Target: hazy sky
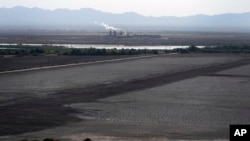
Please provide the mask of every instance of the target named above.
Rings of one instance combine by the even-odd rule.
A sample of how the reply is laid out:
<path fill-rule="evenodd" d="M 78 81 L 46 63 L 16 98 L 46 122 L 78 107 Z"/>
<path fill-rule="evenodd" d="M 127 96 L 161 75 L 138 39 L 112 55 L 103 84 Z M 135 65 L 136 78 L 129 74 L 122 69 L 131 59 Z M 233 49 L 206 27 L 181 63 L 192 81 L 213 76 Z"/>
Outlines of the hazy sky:
<path fill-rule="evenodd" d="M 37 7 L 47 9 L 55 9 L 62 8 L 71 9 L 92 8 L 103 11 L 108 12 L 116 13 L 133 12 L 148 16 L 185 16 L 199 14 L 203 14 L 212 15 L 224 13 L 233 13 L 250 12 L 250 0 L 0 0 L 0 7 L 6 7 L 6 8 L 18 6 L 33 7 Z"/>

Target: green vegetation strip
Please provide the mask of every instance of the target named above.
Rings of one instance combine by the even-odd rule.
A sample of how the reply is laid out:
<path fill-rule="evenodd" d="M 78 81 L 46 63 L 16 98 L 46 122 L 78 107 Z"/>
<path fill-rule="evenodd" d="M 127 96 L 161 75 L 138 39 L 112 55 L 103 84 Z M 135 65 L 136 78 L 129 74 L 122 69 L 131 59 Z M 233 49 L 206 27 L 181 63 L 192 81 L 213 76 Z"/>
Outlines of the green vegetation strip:
<path fill-rule="evenodd" d="M 158 54 L 158 51 L 156 50 L 151 50 L 143 49 L 139 50 L 133 49 L 123 49 L 119 50 L 115 48 L 113 49 L 108 49 L 102 48 L 104 49 L 88 48 L 79 49 L 77 48 L 68 48 L 61 46 L 60 47 L 56 46 L 38 46 L 18 45 L 11 45 L 9 46 L 0 46 L 0 48 L 4 48 L 2 49 L 0 49 L 0 55 L 11 55 L 22 56 L 33 55 L 33 56 L 50 54 L 61 55 L 71 55 L 75 56 L 94 55 L 98 56 L 105 55 L 132 55 L 151 54 Z"/>
<path fill-rule="evenodd" d="M 109 49 L 83 48 L 82 49 L 76 48 L 68 48 L 61 46 L 50 46 L 46 45 L 42 46 L 18 45 L 15 45 L 3 46 L 4 45 L 0 46 L 0 55 L 7 55 L 24 56 L 33 55 L 31 56 L 46 55 L 50 54 L 61 55 L 69 55 L 78 56 L 91 55 L 95 56 L 114 55 L 131 55 L 152 54 L 158 54 L 158 50 L 157 49 L 153 50 L 143 49 L 120 49 L 120 50 L 115 48 L 113 49 Z M 172 50 L 165 50 L 165 53 L 250 53 L 250 46 L 245 45 L 243 46 L 221 46 L 211 47 L 199 48 L 194 45 L 189 46 L 191 47 L 185 49 L 181 48 L 179 48 Z"/>
<path fill-rule="evenodd" d="M 243 46 L 221 46 L 211 47 L 199 48 L 194 45 L 192 45 L 188 48 L 184 49 L 179 49 L 181 48 L 172 50 L 171 51 L 167 50 L 164 52 L 168 52 L 185 53 L 250 53 L 250 46 L 245 45 Z"/>

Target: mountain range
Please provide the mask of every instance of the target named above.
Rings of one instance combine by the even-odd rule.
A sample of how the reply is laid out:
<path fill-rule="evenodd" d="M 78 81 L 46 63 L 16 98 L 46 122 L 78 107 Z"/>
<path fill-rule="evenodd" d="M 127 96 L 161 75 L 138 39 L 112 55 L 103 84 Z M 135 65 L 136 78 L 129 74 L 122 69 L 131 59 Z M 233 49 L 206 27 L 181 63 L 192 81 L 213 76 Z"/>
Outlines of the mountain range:
<path fill-rule="evenodd" d="M 85 8 L 78 10 L 59 9 L 55 10 L 48 10 L 37 8 L 16 7 L 12 8 L 0 8 L 0 28 L 3 29 L 21 28 L 34 29 L 97 29 L 105 29 L 96 23 L 98 22 L 120 28 L 125 28 L 127 29 L 132 28 L 140 30 L 142 29 L 155 30 L 190 30 L 215 31 L 219 30 L 224 31 L 250 31 L 250 12 L 234 14 L 230 13 L 210 16 L 208 15 L 197 15 L 182 17 L 167 16 L 163 17 L 159 17 L 145 16 L 132 12 L 117 14 L 109 13 L 96 10 L 95 9 Z"/>

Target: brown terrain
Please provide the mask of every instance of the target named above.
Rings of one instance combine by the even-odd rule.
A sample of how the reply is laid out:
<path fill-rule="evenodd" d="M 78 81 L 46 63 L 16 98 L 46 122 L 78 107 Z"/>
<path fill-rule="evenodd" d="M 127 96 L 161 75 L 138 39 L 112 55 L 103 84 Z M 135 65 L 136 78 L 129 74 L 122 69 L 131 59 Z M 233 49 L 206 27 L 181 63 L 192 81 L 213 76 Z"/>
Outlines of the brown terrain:
<path fill-rule="evenodd" d="M 33 131 L 41 131 L 47 129 L 55 129 L 49 132 L 60 138 L 64 138 L 65 130 L 69 132 L 72 136 L 79 132 L 93 133 L 103 135 L 123 137 L 128 137 L 147 138 L 152 137 L 195 140 L 199 139 L 203 140 L 216 139 L 226 139 L 228 136 L 228 129 L 230 122 L 221 124 L 222 121 L 216 121 L 222 118 L 226 121 L 231 117 L 236 118 L 234 124 L 240 121 L 250 122 L 244 115 L 249 115 L 249 110 L 240 107 L 237 112 L 246 112 L 243 116 L 235 117 L 236 113 L 229 110 L 223 115 L 214 115 L 215 120 L 205 123 L 206 126 L 200 126 L 199 117 L 204 115 L 200 112 L 194 109 L 205 106 L 202 111 L 211 109 L 202 103 L 189 110 L 195 110 L 193 115 L 199 116 L 192 119 L 184 124 L 173 126 L 174 122 L 172 116 L 170 121 L 152 125 L 146 121 L 142 125 L 138 124 L 128 123 L 124 125 L 118 122 L 110 123 L 106 121 L 92 120 L 88 118 L 79 118 L 76 114 L 84 115 L 84 117 L 96 117 L 105 118 L 105 115 L 101 116 L 97 113 L 106 111 L 103 109 L 84 109 L 85 106 L 75 107 L 72 105 L 80 103 L 86 104 L 97 103 L 101 104 L 104 99 L 120 96 L 125 97 L 134 92 L 144 92 L 148 95 L 158 93 L 148 93 L 148 90 L 155 89 L 195 78 L 212 76 L 218 78 L 223 77 L 234 78 L 243 77 L 248 81 L 249 75 L 243 76 L 225 74 L 216 74 L 222 71 L 249 65 L 250 58 L 248 55 L 212 54 L 187 54 L 185 55 L 174 54 L 170 55 L 161 55 L 149 58 L 144 58 L 106 63 L 101 63 L 86 65 L 80 65 L 71 67 L 53 68 L 50 69 L 0 74 L 1 99 L 0 114 L 0 140 L 7 140 L 26 137 L 37 138 L 44 137 L 43 133 Z M 169 112 L 179 113 L 178 103 L 175 103 Z M 245 98 L 237 106 L 242 107 L 249 106 L 244 102 L 248 102 L 249 98 Z M 226 103 L 212 99 L 210 106 Z M 143 120 L 145 117 L 135 116 L 134 118 Z M 187 107 L 182 107 L 181 110 L 189 109 L 188 104 Z M 222 93 L 225 100 L 228 94 Z M 187 126 L 189 122 L 193 123 L 192 127 Z M 73 125 L 69 127 L 73 130 L 69 131 L 67 125 Z M 33 132 L 35 133 L 25 135 L 23 133 Z M 154 130 L 147 131 L 151 126 Z M 129 132 L 139 128 L 139 131 Z M 139 105 L 132 108 L 136 109 L 140 107 Z M 74 123 L 78 123 L 81 127 L 76 126 Z M 189 100 L 184 97 L 183 102 Z M 170 95 L 166 92 L 167 99 Z M 152 120 L 157 120 L 157 115 Z M 187 95 L 190 92 L 184 90 Z M 198 97 L 204 97 L 200 93 Z M 229 104 L 225 108 L 230 109 Z M 146 134 L 140 133 L 145 130 Z M 178 131 L 177 127 L 183 129 Z M 159 115 L 158 118 L 165 118 Z M 44 136 L 51 136 L 48 133 Z M 208 111 L 208 115 L 213 114 Z M 54 127 L 63 127 L 58 129 Z M 242 93 L 239 91 L 238 96 Z M 114 116 L 115 119 L 120 119 Z M 231 115 L 230 117 L 224 115 Z M 190 98 L 195 100 L 196 98 Z"/>
<path fill-rule="evenodd" d="M 89 136 L 98 140 L 176 140 L 229 140 L 229 124 L 250 124 L 249 96 L 250 58 L 249 54 L 161 54 L 159 55 L 133 57 L 137 56 L 35 56 L 13 57 L 0 57 L 0 141 L 19 140 L 23 138 L 38 139 L 49 137 L 57 138 L 64 141 L 80 141 Z M 135 45 L 191 45 L 191 44 L 208 46 L 221 45 L 250 45 L 250 33 L 201 33 L 197 32 L 179 33 L 161 33 L 157 36 L 152 33 L 141 33 L 131 36 L 108 36 L 107 33 L 62 32 L 4 31 L 0 31 L 0 43 L 13 43 L 64 44 L 112 44 Z M 66 65 L 60 67 L 57 65 Z"/>
<path fill-rule="evenodd" d="M 33 56 L 13 57 L 14 56 L 7 57 L 9 56 L 4 57 L 0 57 L 0 72 L 5 71 L 17 70 L 22 69 L 36 68 L 48 66 L 55 66 L 69 64 L 74 64 L 86 62 L 92 62 L 104 60 L 120 59 L 122 58 L 135 57 L 135 55 L 122 55 L 102 56 L 63 56 L 51 55 L 48 55 L 44 56 Z"/>
<path fill-rule="evenodd" d="M 0 43 L 24 43 L 47 44 L 111 44 L 134 45 L 201 45 L 208 46 L 231 45 L 250 45 L 250 33 L 240 33 L 210 32 L 177 32 L 159 33 L 155 32 L 149 33 L 137 33 L 130 36 L 109 36 L 108 32 L 96 33 L 92 33 L 76 31 L 31 31 L 19 31 L 0 31 Z"/>

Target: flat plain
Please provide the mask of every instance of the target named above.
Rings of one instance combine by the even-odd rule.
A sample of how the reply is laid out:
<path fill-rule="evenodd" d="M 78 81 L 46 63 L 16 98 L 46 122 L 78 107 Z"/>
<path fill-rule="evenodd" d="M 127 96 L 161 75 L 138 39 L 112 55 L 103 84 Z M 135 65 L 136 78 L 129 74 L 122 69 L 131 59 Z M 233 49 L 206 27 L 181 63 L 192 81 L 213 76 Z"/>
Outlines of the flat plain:
<path fill-rule="evenodd" d="M 48 137 L 52 137 L 67 141 L 75 140 L 77 141 L 87 137 L 100 140 L 228 140 L 229 124 L 249 124 L 250 109 L 249 108 L 250 77 L 249 70 L 249 55 L 217 54 L 169 54 L 146 58 L 75 66 L 37 70 L 0 74 L 0 140 L 18 140 L 23 138 L 38 139 Z"/>
<path fill-rule="evenodd" d="M 250 33 L 226 32 L 190 32 L 186 31 L 180 32 L 168 32 L 164 33 L 160 32 L 149 32 L 135 33 L 135 36 L 109 36 L 109 32 L 102 32 L 100 33 L 80 31 L 54 31 L 49 32 L 45 31 L 26 31 L 28 30 L 20 31 L 0 31 L 0 43 L 14 43 L 14 44 L 18 43 L 43 44 L 102 44 L 125 45 L 151 45 L 155 46 L 156 45 L 193 45 L 210 46 L 233 45 L 250 45 Z"/>

